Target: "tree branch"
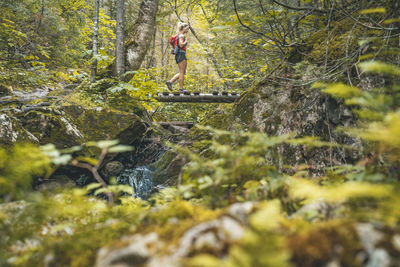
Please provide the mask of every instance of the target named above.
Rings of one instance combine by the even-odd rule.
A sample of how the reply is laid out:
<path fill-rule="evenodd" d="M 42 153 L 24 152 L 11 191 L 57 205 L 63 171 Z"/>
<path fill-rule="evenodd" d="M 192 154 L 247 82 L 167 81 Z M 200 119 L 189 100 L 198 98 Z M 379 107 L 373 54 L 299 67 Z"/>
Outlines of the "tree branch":
<path fill-rule="evenodd" d="M 103 188 L 107 189 L 107 185 L 100 175 L 99 176 L 98 170 L 102 163 L 108 151 L 108 149 L 104 147 L 96 165 L 94 166 L 91 165 L 87 163 L 80 162 L 76 160 L 75 159 L 70 162 L 69 165 L 89 170 L 93 175 L 93 176 L 97 181 L 97 182 L 101 184 Z M 108 201 L 110 205 L 114 203 L 113 195 L 111 192 L 107 191 L 105 193 L 108 198 Z"/>
<path fill-rule="evenodd" d="M 262 36 L 276 43 L 278 47 L 282 54 L 285 54 L 281 46 L 283 46 L 281 42 L 277 39 L 266 35 L 265 34 L 254 30 L 248 26 L 244 24 L 241 20 L 237 10 L 236 0 L 233 0 L 234 8 L 235 13 L 238 20 L 241 25 L 245 28 L 254 33 Z"/>
<path fill-rule="evenodd" d="M 275 0 L 271 0 L 275 3 L 288 9 L 290 9 L 300 11 L 311 11 L 326 14 L 327 12 L 327 11 L 314 8 L 304 7 L 296 7 L 290 6 L 286 4 L 279 2 Z"/>

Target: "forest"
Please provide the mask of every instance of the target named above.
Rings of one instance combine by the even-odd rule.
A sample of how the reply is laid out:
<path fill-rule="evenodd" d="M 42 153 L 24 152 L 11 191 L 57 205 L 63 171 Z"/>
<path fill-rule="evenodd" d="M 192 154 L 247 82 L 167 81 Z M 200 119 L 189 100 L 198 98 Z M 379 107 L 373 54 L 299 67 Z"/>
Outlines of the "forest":
<path fill-rule="evenodd" d="M 400 267 L 400 0 L 13 0 L 0 0 L 0 266 L 94 267 L 290 267 L 342 267 Z"/>

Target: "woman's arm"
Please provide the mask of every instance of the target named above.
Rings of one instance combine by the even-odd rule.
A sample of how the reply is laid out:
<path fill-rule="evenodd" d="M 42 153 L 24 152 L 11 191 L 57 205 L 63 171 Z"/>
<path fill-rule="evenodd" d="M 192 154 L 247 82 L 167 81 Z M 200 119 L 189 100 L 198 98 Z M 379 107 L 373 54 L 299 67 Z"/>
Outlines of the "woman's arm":
<path fill-rule="evenodd" d="M 185 45 L 186 47 L 186 45 L 188 41 L 187 37 L 183 38 L 185 37 L 180 37 L 179 40 L 179 45 L 182 49 Z"/>

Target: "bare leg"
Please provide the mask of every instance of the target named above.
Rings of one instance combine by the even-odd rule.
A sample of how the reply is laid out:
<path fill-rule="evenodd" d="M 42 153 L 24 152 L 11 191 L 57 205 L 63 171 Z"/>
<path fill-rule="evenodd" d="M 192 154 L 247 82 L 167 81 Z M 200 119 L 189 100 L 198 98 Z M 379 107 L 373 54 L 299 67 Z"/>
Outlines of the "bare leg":
<path fill-rule="evenodd" d="M 186 72 L 187 60 L 184 60 L 178 63 L 179 71 L 179 83 L 180 89 L 183 89 L 184 87 L 184 76 Z"/>
<path fill-rule="evenodd" d="M 179 79 L 179 73 L 178 73 L 169 81 L 172 83 L 173 83 L 177 80 Z"/>

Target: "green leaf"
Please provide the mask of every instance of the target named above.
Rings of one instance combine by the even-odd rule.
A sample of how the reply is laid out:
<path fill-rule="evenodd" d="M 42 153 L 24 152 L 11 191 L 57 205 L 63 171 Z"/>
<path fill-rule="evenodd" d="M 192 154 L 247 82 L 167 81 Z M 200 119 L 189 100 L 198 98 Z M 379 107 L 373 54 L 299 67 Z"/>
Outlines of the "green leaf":
<path fill-rule="evenodd" d="M 53 158 L 52 162 L 57 165 L 64 165 L 68 164 L 68 163 L 72 158 L 73 157 L 69 154 L 64 154 L 66 155 L 63 155 Z"/>
<path fill-rule="evenodd" d="M 79 157 L 77 157 L 76 160 L 89 163 L 90 164 L 94 166 L 98 163 L 98 160 L 93 158 L 81 156 Z"/>
<path fill-rule="evenodd" d="M 332 95 L 336 97 L 347 98 L 356 97 L 361 95 L 361 91 L 356 87 L 351 86 L 343 84 L 344 83 L 334 83 L 336 84 L 329 85 L 326 89 L 322 90 L 325 93 Z"/>
<path fill-rule="evenodd" d="M 380 13 L 386 13 L 386 9 L 384 8 L 374 8 L 372 9 L 365 9 L 360 11 L 360 14 L 365 14 Z"/>
<path fill-rule="evenodd" d="M 96 196 L 102 193 L 108 192 L 108 189 L 103 187 L 102 187 L 98 189 L 94 192 L 94 196 L 95 194 Z"/>
<path fill-rule="evenodd" d="M 39 148 L 44 152 L 57 150 L 56 149 L 56 148 L 54 144 L 49 143 L 49 144 L 44 145 Z"/>
<path fill-rule="evenodd" d="M 280 204 L 278 200 L 274 200 L 269 202 L 264 203 L 256 213 L 250 217 L 250 222 L 251 226 L 260 231 L 267 230 L 272 230 L 278 227 L 281 219 L 280 211 L 281 209 Z"/>
<path fill-rule="evenodd" d="M 131 151 L 135 148 L 134 147 L 126 145 L 116 145 L 118 146 L 114 146 L 110 148 L 109 148 L 108 152 L 111 153 L 119 153 Z"/>
<path fill-rule="evenodd" d="M 98 141 L 97 143 L 97 147 L 102 148 L 107 148 L 115 145 L 119 143 L 119 140 L 115 139 L 117 140 L 106 140 Z"/>
<path fill-rule="evenodd" d="M 99 183 L 92 183 L 86 186 L 86 188 L 87 191 L 92 191 L 94 189 L 101 187 L 101 184 Z"/>
<path fill-rule="evenodd" d="M 40 150 L 47 156 L 52 158 L 59 157 L 60 155 L 60 153 L 56 148 L 54 144 L 47 144 L 45 145 L 40 147 Z"/>
<path fill-rule="evenodd" d="M 367 61 L 369 62 L 364 62 L 359 64 L 360 68 L 364 71 L 366 72 L 370 72 L 382 74 L 386 74 L 396 76 L 400 76 L 400 68 L 394 65 L 389 64 L 377 61 Z"/>

